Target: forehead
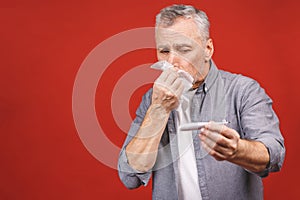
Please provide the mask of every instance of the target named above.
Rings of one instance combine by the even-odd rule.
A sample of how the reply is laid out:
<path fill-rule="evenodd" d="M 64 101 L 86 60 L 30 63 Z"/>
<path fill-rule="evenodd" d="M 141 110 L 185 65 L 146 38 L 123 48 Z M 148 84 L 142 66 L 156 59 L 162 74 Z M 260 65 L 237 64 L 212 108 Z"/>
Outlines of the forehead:
<path fill-rule="evenodd" d="M 194 43 L 199 43 L 201 39 L 201 36 L 198 28 L 196 24 L 192 18 L 187 19 L 185 18 L 177 18 L 174 23 L 173 25 L 166 27 L 162 26 L 158 26 L 156 30 L 156 43 L 163 45 L 161 44 L 173 43 L 171 44 L 178 43 L 186 43 L 191 45 Z"/>

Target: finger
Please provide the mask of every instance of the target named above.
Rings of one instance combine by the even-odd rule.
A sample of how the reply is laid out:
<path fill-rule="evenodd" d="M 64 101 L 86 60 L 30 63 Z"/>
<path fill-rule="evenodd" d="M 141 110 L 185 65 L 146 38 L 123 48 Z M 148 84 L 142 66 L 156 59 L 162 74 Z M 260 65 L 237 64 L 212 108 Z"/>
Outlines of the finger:
<path fill-rule="evenodd" d="M 172 90 L 176 91 L 180 86 L 182 83 L 183 82 L 179 79 L 176 79 L 171 86 L 172 88 Z"/>
<path fill-rule="evenodd" d="M 168 69 L 167 71 L 168 75 L 164 81 L 167 87 L 171 87 L 175 80 L 178 79 L 179 75 L 176 73 L 177 72 L 171 69 Z"/>
<path fill-rule="evenodd" d="M 208 138 L 213 141 L 217 144 L 221 146 L 226 148 L 229 147 L 231 142 L 230 139 L 227 138 L 220 134 L 216 132 L 211 131 L 207 129 L 204 129 L 204 128 L 200 130 L 201 135 L 202 135 Z"/>
<path fill-rule="evenodd" d="M 219 161 L 224 160 L 227 158 L 221 154 L 208 146 L 207 144 L 202 141 L 201 140 L 201 144 L 205 151 L 206 151 L 217 160 Z"/>
<path fill-rule="evenodd" d="M 201 145 L 207 153 L 210 153 L 212 151 L 212 147 L 211 149 L 204 141 L 201 141 Z"/>
<path fill-rule="evenodd" d="M 166 70 L 164 70 L 156 80 L 155 83 L 165 84 L 166 82 L 166 81 L 172 72 L 173 71 L 175 70 L 168 69 Z"/>
<path fill-rule="evenodd" d="M 221 155 L 225 157 L 231 156 L 232 154 L 232 150 L 226 147 L 222 146 L 217 143 L 215 143 L 212 145 L 211 145 L 212 143 L 207 143 L 207 147 L 208 146 L 213 150 L 215 151 Z"/>
<path fill-rule="evenodd" d="M 156 80 L 155 82 L 161 83 L 165 81 L 167 79 L 168 75 L 168 73 L 166 69 L 165 72 L 164 70 Z"/>
<path fill-rule="evenodd" d="M 222 132 L 221 130 L 221 134 L 227 138 L 232 139 L 237 138 L 241 137 L 240 136 L 235 130 L 228 127 L 224 125 L 222 126 L 224 126 Z"/>
<path fill-rule="evenodd" d="M 204 136 L 206 135 L 200 134 L 199 137 L 200 135 L 200 140 L 206 144 L 210 149 L 213 149 L 216 144 L 216 142 L 212 140 L 208 137 Z"/>
<path fill-rule="evenodd" d="M 175 93 L 178 98 L 181 97 L 182 94 L 184 89 L 184 85 L 181 83 L 180 87 L 175 91 Z"/>
<path fill-rule="evenodd" d="M 205 128 L 215 132 L 219 132 L 219 133 L 223 131 L 224 127 L 224 125 L 215 123 L 214 121 L 210 121 L 209 123 L 204 126 Z"/>
<path fill-rule="evenodd" d="M 234 138 L 239 137 L 239 134 L 234 130 L 224 125 L 215 123 L 215 122 L 212 121 L 210 122 L 206 125 L 205 124 L 205 128 L 210 129 L 208 130 L 214 131 L 219 133 L 227 138 L 231 139 Z"/>
<path fill-rule="evenodd" d="M 226 160 L 232 157 L 235 153 L 232 149 L 221 146 L 216 143 L 209 142 L 209 140 L 204 140 L 206 141 L 202 141 L 206 146 L 206 147 L 210 149 L 210 154 L 214 156 L 214 157 L 218 157 L 219 159 L 221 158 L 222 160 Z"/>
<path fill-rule="evenodd" d="M 200 132 L 201 134 L 202 135 L 216 142 L 223 136 L 218 133 L 219 132 L 212 131 L 210 130 L 205 128 L 201 128 Z"/>
<path fill-rule="evenodd" d="M 180 97 L 183 91 L 184 87 L 184 86 L 181 80 L 179 79 L 175 80 L 175 81 L 172 86 L 173 89 L 171 90 L 174 90 L 174 94 L 178 97 Z"/>
<path fill-rule="evenodd" d="M 172 93 L 174 93 L 174 89 L 172 89 L 172 84 L 177 80 L 178 76 L 178 75 L 175 70 L 169 69 L 166 70 L 162 72 L 162 73 L 156 81 L 155 80 L 155 85 L 160 86 L 158 87 L 163 88 L 168 91 L 172 91 Z"/>

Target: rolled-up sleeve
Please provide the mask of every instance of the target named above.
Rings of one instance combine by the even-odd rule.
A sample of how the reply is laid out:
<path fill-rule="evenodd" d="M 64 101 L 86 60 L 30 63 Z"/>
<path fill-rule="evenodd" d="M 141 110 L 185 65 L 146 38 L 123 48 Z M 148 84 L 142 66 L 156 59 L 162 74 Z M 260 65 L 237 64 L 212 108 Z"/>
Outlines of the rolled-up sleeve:
<path fill-rule="evenodd" d="M 142 122 L 150 105 L 151 101 L 152 88 L 143 96 L 142 102 L 136 112 L 136 117 L 132 123 L 129 131 L 127 136 L 120 153 L 118 163 L 118 170 L 119 176 L 124 185 L 129 189 L 133 189 L 138 187 L 142 185 L 146 186 L 148 183 L 150 179 L 151 175 L 151 170 L 147 172 L 140 172 L 129 165 L 126 154 L 125 149 L 128 144 L 136 134 L 139 129 Z"/>
<path fill-rule="evenodd" d="M 247 84 L 243 85 L 245 86 L 241 100 L 241 124 L 243 128 L 243 133 L 246 139 L 253 140 L 261 142 L 265 145 L 268 150 L 270 158 L 269 164 L 265 170 L 257 174 L 262 177 L 266 177 L 270 172 L 275 172 L 280 170 L 284 161 L 285 153 L 284 140 L 279 127 L 279 120 L 272 107 L 272 103 L 273 103 L 271 99 L 260 86 L 257 82 L 251 79 L 248 79 Z"/>

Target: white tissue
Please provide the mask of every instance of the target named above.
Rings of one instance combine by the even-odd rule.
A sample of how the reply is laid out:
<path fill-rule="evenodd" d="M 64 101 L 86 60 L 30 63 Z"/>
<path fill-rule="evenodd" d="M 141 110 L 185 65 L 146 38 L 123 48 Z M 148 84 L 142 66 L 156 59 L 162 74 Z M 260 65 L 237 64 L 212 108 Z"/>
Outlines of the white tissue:
<path fill-rule="evenodd" d="M 174 66 L 170 63 L 164 60 L 165 61 L 159 61 L 150 66 L 150 68 L 164 71 L 165 70 L 173 67 Z"/>
<path fill-rule="evenodd" d="M 187 72 L 183 70 L 178 70 L 177 72 L 180 78 L 181 79 L 184 86 L 184 91 L 182 92 L 185 92 L 192 88 L 193 82 L 194 80 L 192 76 Z M 160 61 L 153 64 L 150 68 L 164 71 L 165 70 L 174 67 L 172 64 L 164 60 L 165 61 Z"/>

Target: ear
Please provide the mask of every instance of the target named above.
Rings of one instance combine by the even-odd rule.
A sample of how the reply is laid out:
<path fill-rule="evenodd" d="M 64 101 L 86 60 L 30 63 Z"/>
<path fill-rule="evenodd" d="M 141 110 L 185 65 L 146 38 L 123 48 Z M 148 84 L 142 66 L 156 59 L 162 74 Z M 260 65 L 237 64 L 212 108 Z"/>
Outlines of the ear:
<path fill-rule="evenodd" d="M 208 62 L 211 58 L 214 52 L 214 48 L 212 39 L 210 38 L 209 38 L 206 43 L 205 48 L 205 61 Z"/>

